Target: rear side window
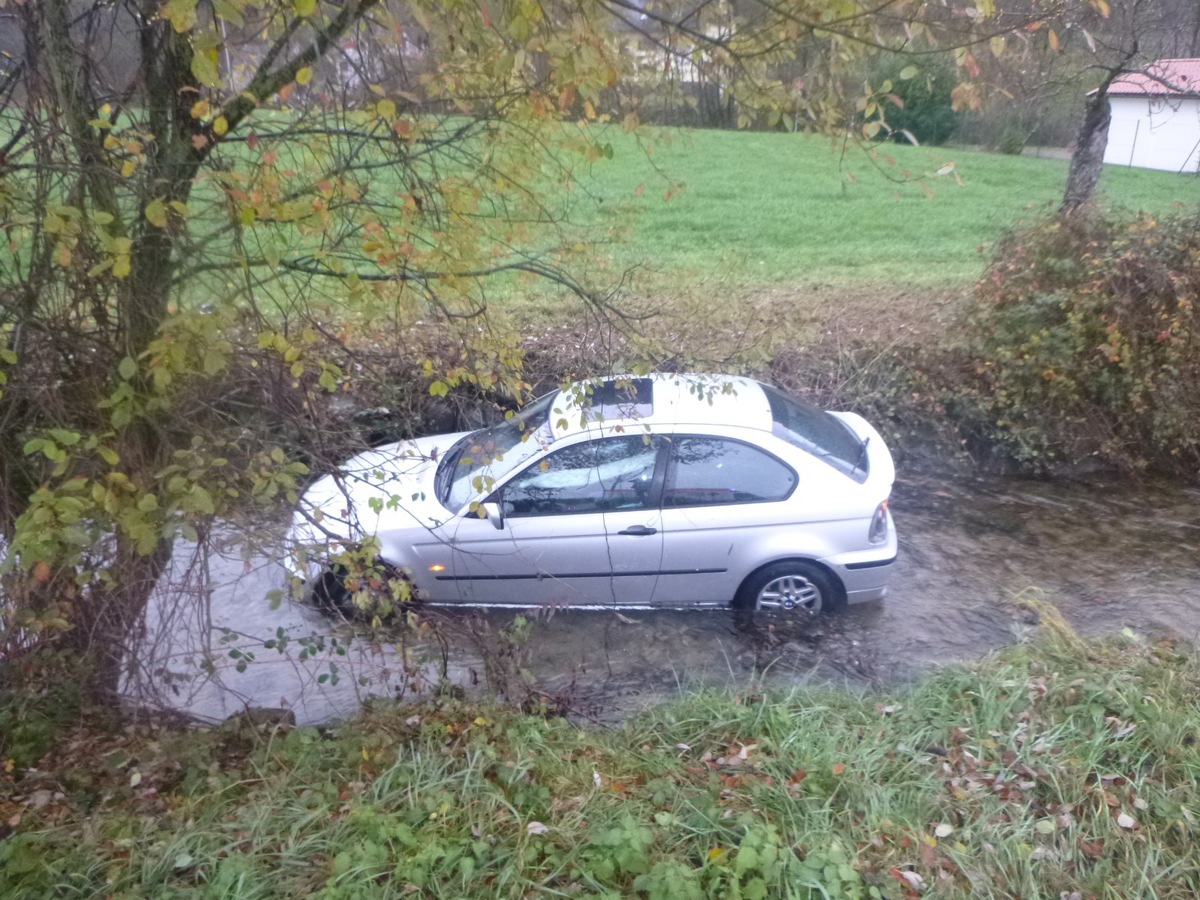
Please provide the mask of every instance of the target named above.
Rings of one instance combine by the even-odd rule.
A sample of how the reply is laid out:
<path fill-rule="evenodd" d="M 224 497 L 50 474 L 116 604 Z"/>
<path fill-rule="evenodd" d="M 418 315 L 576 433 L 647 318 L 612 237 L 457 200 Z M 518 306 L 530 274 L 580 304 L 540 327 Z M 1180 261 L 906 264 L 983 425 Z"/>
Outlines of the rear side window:
<path fill-rule="evenodd" d="M 798 478 L 792 469 L 771 455 L 750 445 L 728 439 L 697 437 L 677 437 L 672 443 L 672 457 L 663 498 L 663 506 L 669 508 L 777 501 L 785 499 L 792 493 Z"/>
<path fill-rule="evenodd" d="M 831 414 L 790 397 L 764 384 L 762 388 L 768 399 L 773 417 L 773 433 L 783 440 L 822 460 L 858 481 L 865 481 L 868 473 L 868 462 L 865 444 L 840 420 Z"/>

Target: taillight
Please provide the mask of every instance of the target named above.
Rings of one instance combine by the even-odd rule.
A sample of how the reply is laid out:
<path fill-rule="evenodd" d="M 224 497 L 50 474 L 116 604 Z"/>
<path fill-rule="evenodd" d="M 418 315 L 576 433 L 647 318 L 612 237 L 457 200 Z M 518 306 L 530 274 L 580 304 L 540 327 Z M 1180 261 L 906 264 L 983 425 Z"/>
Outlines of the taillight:
<path fill-rule="evenodd" d="M 888 516 L 888 501 L 884 500 L 877 508 L 872 518 L 868 538 L 870 543 L 875 544 L 885 543 L 889 537 Z"/>

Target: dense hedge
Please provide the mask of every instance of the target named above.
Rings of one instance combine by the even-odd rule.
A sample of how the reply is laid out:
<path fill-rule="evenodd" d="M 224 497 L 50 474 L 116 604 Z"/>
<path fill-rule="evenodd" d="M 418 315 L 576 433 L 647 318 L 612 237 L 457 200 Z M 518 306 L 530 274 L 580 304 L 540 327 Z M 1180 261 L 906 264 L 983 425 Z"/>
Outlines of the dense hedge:
<path fill-rule="evenodd" d="M 988 441 L 997 442 L 1016 458 L 1039 468 L 1096 457 L 1129 469 L 1156 469 L 1195 475 L 1200 457 L 1200 311 L 1200 229 L 1194 218 L 1124 220 L 1057 217 L 1010 235 L 998 248 L 986 277 L 980 282 L 969 328 L 975 382 L 960 399 L 960 412 Z"/>
<path fill-rule="evenodd" d="M 939 65 L 926 66 L 910 78 L 903 77 L 914 67 L 908 58 L 899 58 L 881 67 L 876 74 L 877 83 L 892 83 L 889 95 L 899 102 L 887 101 L 885 113 L 888 126 L 895 139 L 908 142 L 906 132 L 923 145 L 943 145 L 954 135 L 962 121 L 962 114 L 954 108 L 952 93 L 957 81 L 953 68 Z"/>

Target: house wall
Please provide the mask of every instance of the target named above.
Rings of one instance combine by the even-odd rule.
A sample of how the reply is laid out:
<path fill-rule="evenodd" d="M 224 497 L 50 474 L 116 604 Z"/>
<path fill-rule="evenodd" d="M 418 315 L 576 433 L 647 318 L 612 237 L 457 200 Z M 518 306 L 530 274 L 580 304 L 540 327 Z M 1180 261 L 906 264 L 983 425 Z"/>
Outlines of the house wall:
<path fill-rule="evenodd" d="M 1109 96 L 1112 115 L 1104 161 L 1109 164 L 1194 173 L 1200 169 L 1200 100 L 1175 98 L 1151 98 L 1143 96 Z"/>

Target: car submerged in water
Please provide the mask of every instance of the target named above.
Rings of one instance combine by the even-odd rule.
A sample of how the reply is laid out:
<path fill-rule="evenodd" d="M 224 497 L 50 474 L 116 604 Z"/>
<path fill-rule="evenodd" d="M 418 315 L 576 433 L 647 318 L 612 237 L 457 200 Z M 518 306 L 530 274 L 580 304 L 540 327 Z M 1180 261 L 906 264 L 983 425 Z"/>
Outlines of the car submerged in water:
<path fill-rule="evenodd" d="M 898 546 L 888 502 L 895 474 L 891 454 L 877 431 L 856 413 L 822 411 L 754 380 L 726 375 L 657 374 L 592 380 L 549 393 L 499 423 L 481 430 L 404 441 L 359 454 L 310 486 L 294 516 L 289 537 L 292 569 L 318 603 L 352 611 L 366 584 L 402 575 L 406 595 L 434 604 L 626 608 L 730 606 L 818 612 L 885 597 Z M 354 573 L 348 558 L 369 554 L 371 574 Z"/>

